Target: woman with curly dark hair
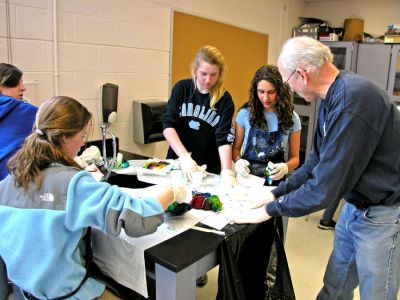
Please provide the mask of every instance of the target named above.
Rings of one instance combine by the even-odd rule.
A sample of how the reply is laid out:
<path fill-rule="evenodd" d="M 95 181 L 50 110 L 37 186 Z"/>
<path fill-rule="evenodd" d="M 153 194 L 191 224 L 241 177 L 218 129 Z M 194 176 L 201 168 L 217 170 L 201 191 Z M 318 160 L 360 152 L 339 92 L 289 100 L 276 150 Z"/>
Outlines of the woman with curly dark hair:
<path fill-rule="evenodd" d="M 236 125 L 235 140 L 233 146 L 233 159 L 235 162 L 235 169 L 238 175 L 246 177 L 249 173 L 264 178 L 267 165 L 269 168 L 269 176 L 266 181 L 266 185 L 277 185 L 284 177 L 288 172 L 296 168 L 299 164 L 299 156 L 301 125 L 299 117 L 295 111 L 289 86 L 283 82 L 277 67 L 271 65 L 267 65 L 258 69 L 252 80 L 249 92 L 249 100 L 239 110 L 236 119 Z"/>

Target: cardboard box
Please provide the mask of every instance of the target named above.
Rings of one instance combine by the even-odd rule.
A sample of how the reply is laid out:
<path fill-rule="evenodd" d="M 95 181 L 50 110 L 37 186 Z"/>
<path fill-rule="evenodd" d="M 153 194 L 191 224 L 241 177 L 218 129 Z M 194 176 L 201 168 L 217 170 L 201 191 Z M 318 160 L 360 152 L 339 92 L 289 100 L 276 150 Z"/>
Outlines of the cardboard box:
<path fill-rule="evenodd" d="M 385 35 L 384 38 L 384 43 L 400 43 L 400 35 Z"/>
<path fill-rule="evenodd" d="M 364 26 L 364 22 L 363 19 L 351 18 L 347 19 L 345 19 L 344 24 L 344 34 L 343 41 L 359 41 L 359 43 L 362 39 L 363 30 Z"/>

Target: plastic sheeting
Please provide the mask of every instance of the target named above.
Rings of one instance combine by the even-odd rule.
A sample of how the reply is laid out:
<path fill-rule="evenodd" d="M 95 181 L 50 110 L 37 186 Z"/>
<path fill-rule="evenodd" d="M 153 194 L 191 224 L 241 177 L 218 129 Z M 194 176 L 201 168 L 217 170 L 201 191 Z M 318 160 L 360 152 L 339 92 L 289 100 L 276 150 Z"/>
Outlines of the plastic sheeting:
<path fill-rule="evenodd" d="M 281 218 L 274 218 L 270 220 L 259 224 L 243 226 L 244 225 L 227 225 L 224 230 L 230 226 L 238 231 L 228 236 L 221 244 L 221 259 L 218 278 L 218 287 L 217 300 L 244 300 L 271 299 L 294 300 L 295 296 L 292 284 L 289 270 L 283 246 L 283 230 Z"/>

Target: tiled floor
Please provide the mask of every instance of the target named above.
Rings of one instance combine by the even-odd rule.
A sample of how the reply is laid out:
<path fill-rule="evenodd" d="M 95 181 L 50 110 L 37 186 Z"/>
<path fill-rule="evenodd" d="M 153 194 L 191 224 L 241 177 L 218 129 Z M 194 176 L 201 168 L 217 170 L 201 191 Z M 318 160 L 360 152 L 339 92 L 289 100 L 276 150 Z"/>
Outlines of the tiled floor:
<path fill-rule="evenodd" d="M 296 218 L 291 218 L 289 221 L 288 230 L 286 238 L 285 247 L 292 279 L 297 300 L 308 300 L 315 299 L 322 285 L 323 276 L 325 269 L 332 247 L 334 231 L 330 230 L 321 230 L 316 227 L 323 212 L 319 212 L 306 217 Z M 197 288 L 196 297 L 197 300 L 209 300 L 214 299 L 217 291 L 217 286 L 218 268 L 214 268 L 209 274 L 209 282 L 204 288 Z M 354 299 L 359 299 L 358 290 Z"/>

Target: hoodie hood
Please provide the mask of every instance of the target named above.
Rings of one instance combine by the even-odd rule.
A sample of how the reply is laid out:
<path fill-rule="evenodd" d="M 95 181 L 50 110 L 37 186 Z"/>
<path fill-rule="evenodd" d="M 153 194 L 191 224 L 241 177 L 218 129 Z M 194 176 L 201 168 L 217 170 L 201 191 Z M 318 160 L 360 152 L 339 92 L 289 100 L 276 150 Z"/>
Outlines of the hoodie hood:
<path fill-rule="evenodd" d="M 6 164 L 11 156 L 20 148 L 26 138 L 32 131 L 37 109 L 38 108 L 32 105 L 8 96 L 0 95 L 0 132 L 1 136 L 0 141 L 0 181 L 8 174 L 6 167 Z"/>
<path fill-rule="evenodd" d="M 11 112 L 19 106 L 19 104 L 24 103 L 21 101 L 8 96 L 0 95 L 0 120 L 2 120 L 4 118 Z"/>

